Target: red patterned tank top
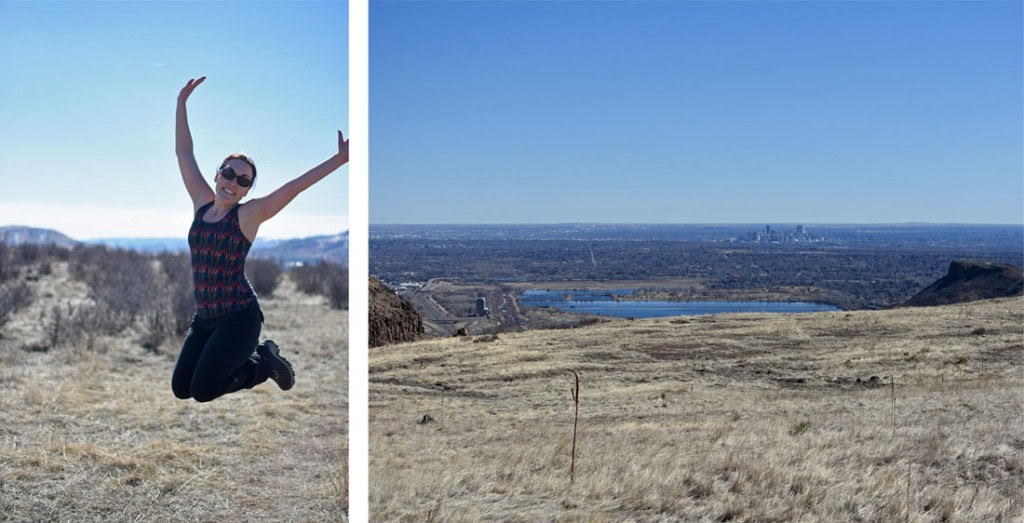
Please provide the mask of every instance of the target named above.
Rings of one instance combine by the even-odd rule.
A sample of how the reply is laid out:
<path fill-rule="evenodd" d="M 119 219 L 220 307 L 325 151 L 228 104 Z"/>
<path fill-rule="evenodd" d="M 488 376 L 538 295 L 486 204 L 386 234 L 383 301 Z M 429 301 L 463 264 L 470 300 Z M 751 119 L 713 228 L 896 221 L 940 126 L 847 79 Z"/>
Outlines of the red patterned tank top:
<path fill-rule="evenodd" d="M 217 317 L 258 304 L 257 297 L 244 273 L 245 260 L 252 243 L 241 232 L 238 217 L 238 203 L 219 222 L 209 223 L 203 220 L 204 213 L 212 206 L 212 202 L 197 210 L 188 236 L 193 274 L 194 297 L 198 316 L 206 318 Z"/>

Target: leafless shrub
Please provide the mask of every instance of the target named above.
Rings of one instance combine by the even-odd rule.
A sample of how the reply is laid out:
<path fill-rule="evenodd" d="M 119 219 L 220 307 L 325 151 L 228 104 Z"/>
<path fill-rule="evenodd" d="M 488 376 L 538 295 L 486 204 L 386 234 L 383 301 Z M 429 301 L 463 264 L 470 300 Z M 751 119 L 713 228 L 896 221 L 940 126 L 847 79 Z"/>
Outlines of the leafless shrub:
<path fill-rule="evenodd" d="M 43 322 L 47 345 L 48 349 L 54 349 L 63 344 L 72 341 L 71 338 L 75 335 L 75 331 L 69 328 L 69 314 L 71 307 L 68 303 L 68 313 L 59 305 L 53 305 L 49 310 Z"/>
<path fill-rule="evenodd" d="M 157 352 L 163 341 L 169 338 L 174 331 L 173 318 L 169 313 L 169 309 L 164 306 L 156 306 L 143 315 L 143 322 L 144 328 L 139 343 L 146 349 L 152 352 Z"/>
<path fill-rule="evenodd" d="M 0 283 L 6 282 L 17 275 L 17 267 L 13 255 L 13 248 L 3 243 L 0 243 Z"/>
<path fill-rule="evenodd" d="M 15 250 L 17 254 L 17 260 L 20 265 L 30 265 L 40 260 L 44 255 L 44 251 L 43 247 L 37 244 L 26 243 L 18 246 Z"/>
<path fill-rule="evenodd" d="M 89 303 L 81 303 L 76 306 L 69 302 L 63 305 L 53 305 L 48 309 L 44 309 L 41 316 L 41 323 L 44 329 L 46 349 L 54 349 L 64 346 L 70 346 L 84 342 L 85 348 L 91 348 L 96 337 L 103 335 L 111 335 L 116 334 L 124 328 L 126 321 L 124 316 L 103 304 Z"/>
<path fill-rule="evenodd" d="M 186 332 L 194 311 L 190 262 L 187 254 L 162 253 L 155 256 L 119 249 L 109 249 L 104 246 L 76 247 L 71 254 L 69 270 L 72 277 L 87 284 L 90 290 L 91 306 L 70 310 L 62 316 L 51 316 L 50 323 L 57 333 L 61 324 L 70 322 L 84 333 L 115 333 L 133 325 L 141 327 L 141 344 L 151 350 L 155 350 L 168 338 L 180 336 Z"/>
<path fill-rule="evenodd" d="M 9 252 L 10 261 L 17 267 L 36 265 L 34 264 L 56 261 L 67 261 L 70 254 L 70 249 L 52 243 L 48 244 L 40 244 L 24 243 L 16 246 L 7 246 L 6 248 Z"/>
<path fill-rule="evenodd" d="M 188 255 L 183 253 L 177 254 L 163 253 L 158 256 L 162 273 L 165 277 L 166 287 L 164 294 L 169 300 L 168 304 L 172 321 L 172 333 L 177 336 L 184 335 L 188 329 L 194 314 L 194 301 L 190 259 Z"/>
<path fill-rule="evenodd" d="M 89 285 L 91 297 L 98 303 L 105 305 L 112 311 L 127 318 L 124 328 L 130 324 L 157 299 L 160 290 L 151 258 L 134 251 L 118 249 L 108 249 L 103 246 L 77 247 L 72 255 L 69 268 L 73 277 Z"/>
<path fill-rule="evenodd" d="M 348 304 L 348 272 L 346 268 L 336 265 L 336 268 L 327 280 L 326 285 L 326 295 L 332 307 L 336 309 L 346 309 Z"/>
<path fill-rule="evenodd" d="M 47 259 L 55 261 L 66 261 L 69 259 L 72 249 L 54 244 L 50 244 L 45 246 L 44 252 Z"/>
<path fill-rule="evenodd" d="M 70 327 L 79 332 L 90 335 L 112 335 L 118 333 L 126 321 L 124 317 L 103 304 L 84 303 L 76 307 L 68 307 L 68 322 Z"/>
<path fill-rule="evenodd" d="M 157 351 L 164 341 L 181 337 L 188 329 L 194 314 L 194 302 L 190 258 L 186 253 L 161 253 L 155 257 L 160 264 L 155 285 L 157 290 L 156 298 L 142 314 L 143 333 L 140 342 L 148 350 Z"/>
<path fill-rule="evenodd" d="M 282 271 L 280 266 L 277 262 L 267 259 L 248 259 L 245 264 L 245 272 L 248 279 L 254 290 L 258 295 L 271 296 L 278 285 L 280 275 Z"/>
<path fill-rule="evenodd" d="M 67 259 L 70 250 L 54 245 L 23 244 L 14 246 L 0 243 L 0 283 L 8 281 L 21 275 L 24 268 L 39 264 L 41 274 L 48 274 L 47 269 L 52 261 Z"/>
<path fill-rule="evenodd" d="M 299 291 L 308 294 L 321 294 L 321 284 L 316 265 L 301 265 L 293 268 L 289 274 Z"/>
<path fill-rule="evenodd" d="M 319 294 L 327 297 L 332 307 L 338 309 L 347 308 L 348 300 L 348 268 L 336 263 L 323 260 L 314 265 L 305 265 L 297 267 L 291 270 L 290 274 L 299 291 L 308 294 Z"/>
<path fill-rule="evenodd" d="M 31 304 L 34 298 L 34 294 L 31 288 L 23 282 L 19 282 L 0 285 L 0 328 L 9 320 L 11 315 Z"/>

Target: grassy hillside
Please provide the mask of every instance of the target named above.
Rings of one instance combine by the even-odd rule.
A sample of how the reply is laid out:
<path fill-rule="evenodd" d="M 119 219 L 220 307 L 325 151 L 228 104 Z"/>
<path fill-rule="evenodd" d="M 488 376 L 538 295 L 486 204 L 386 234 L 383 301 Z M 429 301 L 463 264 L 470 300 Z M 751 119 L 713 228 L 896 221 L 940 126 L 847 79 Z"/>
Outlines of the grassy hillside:
<path fill-rule="evenodd" d="M 267 321 L 262 337 L 275 339 L 296 369 L 297 386 L 285 394 L 272 382 L 204 404 L 174 398 L 169 383 L 181 339 L 170 338 L 157 348 L 145 349 L 131 328 L 117 335 L 86 335 L 73 344 L 47 345 L 54 306 L 73 307 L 87 300 L 87 285 L 69 278 L 67 263 L 54 263 L 51 272 L 30 283 L 37 298 L 29 307 L 16 313 L 0 333 L 0 411 L 5 416 L 0 431 L 0 518 L 15 521 L 344 521 L 347 502 L 347 313 L 329 308 L 325 298 L 298 293 L 286 278 L 272 298 L 261 299 Z"/>
<path fill-rule="evenodd" d="M 495 341 L 487 337 L 434 340 L 383 347 L 370 351 L 370 509 L 373 520 L 430 521 L 514 520 L 518 521 L 1021 521 L 1024 507 L 1024 299 L 1012 298 L 932 308 L 791 315 L 748 314 L 610 322 L 576 329 L 502 334 Z M 575 482 L 570 483 L 573 412 L 571 368 L 582 377 Z"/>

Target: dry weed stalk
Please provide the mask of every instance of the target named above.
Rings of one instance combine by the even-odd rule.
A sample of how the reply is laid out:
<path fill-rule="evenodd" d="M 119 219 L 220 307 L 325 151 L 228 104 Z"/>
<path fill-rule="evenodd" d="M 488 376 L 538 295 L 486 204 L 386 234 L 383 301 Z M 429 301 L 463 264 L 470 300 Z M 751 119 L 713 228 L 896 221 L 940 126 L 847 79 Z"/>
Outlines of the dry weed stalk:
<path fill-rule="evenodd" d="M 568 370 L 575 376 L 575 388 L 570 389 L 575 405 L 574 425 L 571 458 L 570 483 L 574 482 L 575 457 L 576 443 L 576 437 L 578 424 L 579 402 L 579 388 L 580 382 L 578 374 L 573 370 Z"/>

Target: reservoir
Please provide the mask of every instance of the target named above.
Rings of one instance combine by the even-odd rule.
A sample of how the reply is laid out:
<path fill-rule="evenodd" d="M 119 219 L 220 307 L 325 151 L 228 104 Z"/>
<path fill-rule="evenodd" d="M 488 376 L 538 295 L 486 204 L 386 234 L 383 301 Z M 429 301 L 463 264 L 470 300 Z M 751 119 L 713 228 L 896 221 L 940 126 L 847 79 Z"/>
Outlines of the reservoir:
<path fill-rule="evenodd" d="M 532 289 L 517 297 L 518 305 L 526 307 L 554 307 L 565 311 L 619 317 L 648 318 L 687 315 L 697 315 L 729 313 L 764 312 L 779 313 L 803 313 L 841 310 L 835 306 L 804 302 L 783 302 L 685 301 L 617 301 L 615 297 L 632 295 L 634 289 L 596 290 L 548 290 Z"/>

